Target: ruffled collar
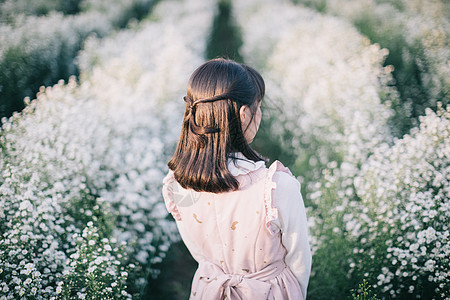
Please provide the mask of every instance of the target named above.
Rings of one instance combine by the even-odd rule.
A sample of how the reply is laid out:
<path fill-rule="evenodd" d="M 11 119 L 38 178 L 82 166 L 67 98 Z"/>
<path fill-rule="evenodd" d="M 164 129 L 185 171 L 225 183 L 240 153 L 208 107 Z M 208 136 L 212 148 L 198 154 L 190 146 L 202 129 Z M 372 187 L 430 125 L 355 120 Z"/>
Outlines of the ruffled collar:
<path fill-rule="evenodd" d="M 233 155 L 236 159 L 229 158 L 227 162 L 227 166 L 229 171 L 233 176 L 244 175 L 261 168 L 266 166 L 265 165 L 265 161 L 261 161 L 255 162 L 246 158 L 242 153 L 239 152 L 233 153 Z"/>

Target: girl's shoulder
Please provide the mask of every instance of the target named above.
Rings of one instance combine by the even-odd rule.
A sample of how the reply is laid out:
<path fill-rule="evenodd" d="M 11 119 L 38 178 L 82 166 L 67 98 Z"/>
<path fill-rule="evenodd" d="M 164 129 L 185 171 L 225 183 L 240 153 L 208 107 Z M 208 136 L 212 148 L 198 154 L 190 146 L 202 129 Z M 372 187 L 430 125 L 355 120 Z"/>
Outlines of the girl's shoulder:
<path fill-rule="evenodd" d="M 300 184 L 296 178 L 292 173 L 289 168 L 285 167 L 280 161 L 277 160 L 272 163 L 268 169 L 267 178 L 269 180 L 272 182 L 272 188 L 275 189 L 275 188 L 280 189 L 286 190 L 286 189 L 290 190 L 293 188 L 299 188 Z"/>

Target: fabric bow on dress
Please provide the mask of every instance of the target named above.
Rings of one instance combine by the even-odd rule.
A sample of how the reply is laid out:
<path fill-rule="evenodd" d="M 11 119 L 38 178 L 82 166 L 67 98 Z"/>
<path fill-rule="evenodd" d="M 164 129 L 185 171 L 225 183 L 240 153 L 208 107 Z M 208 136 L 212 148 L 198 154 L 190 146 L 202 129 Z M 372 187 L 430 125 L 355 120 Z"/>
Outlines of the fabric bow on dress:
<path fill-rule="evenodd" d="M 271 285 L 268 281 L 279 275 L 287 267 L 282 260 L 272 264 L 257 272 L 244 275 L 238 274 L 228 274 L 224 272 L 222 268 L 215 264 L 207 261 L 199 263 L 199 267 L 194 277 L 194 282 L 196 282 L 195 278 L 198 278 L 199 285 L 205 285 L 202 295 L 196 294 L 194 286 L 192 290 L 191 299 L 225 299 L 229 300 L 260 299 L 268 299 L 270 293 Z"/>

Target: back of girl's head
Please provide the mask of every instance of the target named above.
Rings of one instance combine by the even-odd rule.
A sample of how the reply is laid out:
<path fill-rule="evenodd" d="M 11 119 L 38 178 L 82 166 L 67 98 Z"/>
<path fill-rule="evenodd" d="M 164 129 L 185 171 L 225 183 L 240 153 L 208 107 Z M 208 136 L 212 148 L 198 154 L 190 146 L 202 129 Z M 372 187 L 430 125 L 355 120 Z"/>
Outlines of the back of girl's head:
<path fill-rule="evenodd" d="M 197 68 L 191 76 L 188 83 L 184 118 L 180 138 L 174 154 L 168 165 L 174 173 L 175 178 L 182 187 L 202 191 L 217 193 L 238 189 L 239 185 L 237 181 L 228 170 L 227 161 L 234 152 L 240 152 L 247 158 L 254 161 L 259 161 L 263 159 L 251 148 L 244 137 L 245 128 L 241 127 L 240 109 L 243 105 L 248 106 L 254 115 L 258 104 L 264 96 L 265 90 L 264 82 L 260 74 L 252 68 L 227 59 L 215 59 L 207 62 Z"/>

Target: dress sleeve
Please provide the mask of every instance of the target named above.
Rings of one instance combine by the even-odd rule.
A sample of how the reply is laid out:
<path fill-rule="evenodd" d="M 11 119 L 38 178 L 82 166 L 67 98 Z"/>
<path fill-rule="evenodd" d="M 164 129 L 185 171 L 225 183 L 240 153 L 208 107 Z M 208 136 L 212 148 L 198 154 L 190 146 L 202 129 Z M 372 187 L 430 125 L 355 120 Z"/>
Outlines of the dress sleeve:
<path fill-rule="evenodd" d="M 176 184 L 175 179 L 172 171 L 169 171 L 169 172 L 163 181 L 163 187 L 162 191 L 165 204 L 167 209 L 172 215 L 176 221 L 181 221 L 181 215 L 174 201 L 173 192 L 173 184 Z"/>
<path fill-rule="evenodd" d="M 268 173 L 274 172 L 271 176 L 273 184 L 272 197 L 272 206 L 277 208 L 277 218 L 272 221 L 272 227 L 276 226 L 281 232 L 282 243 L 286 250 L 286 254 L 285 261 L 299 282 L 303 296 L 306 297 L 307 289 L 311 268 L 312 257 L 308 240 L 308 231 L 307 226 L 306 213 L 302 197 L 300 191 L 300 183 L 292 175 L 288 169 L 284 167 L 280 162 L 274 162 L 278 167 L 271 166 Z"/>
<path fill-rule="evenodd" d="M 171 213 L 174 218 L 176 222 L 177 227 L 181 237 L 184 243 L 193 257 L 197 262 L 204 260 L 200 250 L 196 246 L 189 236 L 189 232 L 186 226 L 182 220 L 181 214 L 178 209 L 177 205 L 175 204 L 174 197 L 174 185 L 177 184 L 172 171 L 169 172 L 163 181 L 163 190 L 162 190 L 165 203 L 167 210 Z"/>

